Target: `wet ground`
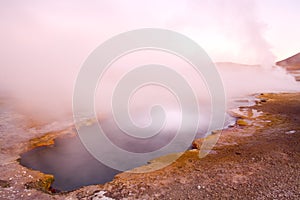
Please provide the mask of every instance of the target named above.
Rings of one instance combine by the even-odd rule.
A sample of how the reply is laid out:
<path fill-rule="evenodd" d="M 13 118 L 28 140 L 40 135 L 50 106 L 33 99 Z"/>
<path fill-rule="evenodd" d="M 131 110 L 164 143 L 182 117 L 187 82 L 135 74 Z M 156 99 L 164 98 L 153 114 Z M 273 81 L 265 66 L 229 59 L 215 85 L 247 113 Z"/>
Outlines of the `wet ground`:
<path fill-rule="evenodd" d="M 14 113 L 12 108 L 1 106 L 1 128 L 0 199 L 125 199 L 239 199 L 300 199 L 300 94 L 266 94 L 260 96 L 261 100 L 251 108 L 242 108 L 238 110 L 232 110 L 232 114 L 239 118 L 239 124 L 223 131 L 217 144 L 211 153 L 203 159 L 199 159 L 199 150 L 195 149 L 186 152 L 176 162 L 162 169 L 149 173 L 122 173 L 116 176 L 114 180 L 103 185 L 88 186 L 68 193 L 53 194 L 48 190 L 53 180 L 53 176 L 44 174 L 21 166 L 18 161 L 18 155 L 38 146 L 53 145 L 53 139 L 57 137 L 72 137 L 73 132 L 72 128 L 61 127 L 53 132 L 44 132 L 42 126 L 39 131 L 29 129 L 24 116 Z M 145 167 L 150 168 L 162 163 L 169 158 L 166 156 Z M 133 170 L 136 172 L 144 169 L 143 167 Z M 221 133 L 217 131 L 216 136 Z"/>

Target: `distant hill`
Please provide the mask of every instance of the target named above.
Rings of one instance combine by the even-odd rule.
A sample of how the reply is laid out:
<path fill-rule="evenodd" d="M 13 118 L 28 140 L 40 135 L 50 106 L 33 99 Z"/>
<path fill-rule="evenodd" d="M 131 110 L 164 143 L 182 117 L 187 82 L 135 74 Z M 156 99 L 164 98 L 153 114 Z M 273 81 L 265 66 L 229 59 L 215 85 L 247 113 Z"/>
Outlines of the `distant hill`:
<path fill-rule="evenodd" d="M 223 67 L 262 67 L 259 65 L 252 65 L 244 64 L 229 62 L 218 62 L 214 63 L 218 66 Z"/>
<path fill-rule="evenodd" d="M 300 81 L 300 53 L 298 53 L 290 57 L 280 61 L 276 62 L 276 65 L 280 66 L 286 69 L 290 74 L 294 76 L 297 81 Z"/>
<path fill-rule="evenodd" d="M 300 70 L 300 53 L 298 53 L 290 57 L 280 61 L 276 62 L 276 65 L 286 68 L 288 70 Z"/>

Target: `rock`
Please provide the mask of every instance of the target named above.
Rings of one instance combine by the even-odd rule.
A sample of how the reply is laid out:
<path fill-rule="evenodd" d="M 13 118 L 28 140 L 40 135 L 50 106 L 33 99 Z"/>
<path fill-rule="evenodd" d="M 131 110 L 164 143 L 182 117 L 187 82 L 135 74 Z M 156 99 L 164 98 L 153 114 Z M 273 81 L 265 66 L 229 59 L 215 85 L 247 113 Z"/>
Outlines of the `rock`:
<path fill-rule="evenodd" d="M 267 102 L 267 99 L 266 98 L 262 98 L 261 97 L 260 102 Z"/>
<path fill-rule="evenodd" d="M 54 144 L 54 140 L 56 136 L 57 135 L 53 134 L 49 133 L 51 134 L 47 134 L 40 137 L 34 138 L 29 141 L 30 143 L 30 147 L 31 149 L 34 148 L 42 146 L 49 146 Z"/>
<path fill-rule="evenodd" d="M 109 197 L 106 197 L 105 195 L 106 191 L 100 191 L 98 192 L 93 194 L 92 198 L 90 199 L 95 200 L 115 200 Z"/>
<path fill-rule="evenodd" d="M 41 174 L 41 178 L 36 181 L 30 182 L 25 184 L 25 187 L 28 188 L 32 188 L 37 189 L 48 193 L 52 192 L 50 190 L 51 184 L 52 184 L 54 180 L 54 176 L 53 175 L 45 174 Z"/>
<path fill-rule="evenodd" d="M 5 188 L 11 187 L 10 186 L 9 181 L 1 180 L 0 181 L 0 187 Z"/>
<path fill-rule="evenodd" d="M 287 131 L 284 133 L 289 134 L 293 134 L 297 132 L 294 130 L 289 130 L 291 131 Z"/>
<path fill-rule="evenodd" d="M 236 123 L 240 126 L 245 126 L 249 125 L 247 121 L 242 119 L 238 119 Z"/>
<path fill-rule="evenodd" d="M 192 143 L 193 150 L 194 149 L 200 149 L 204 140 L 204 138 L 197 138 L 199 139 L 195 139 Z"/>
<path fill-rule="evenodd" d="M 207 136 L 208 137 L 203 138 L 199 138 L 194 140 L 192 143 L 192 148 L 195 149 L 196 149 L 200 150 L 202 145 L 204 141 L 205 139 L 206 141 L 206 147 L 203 148 L 207 148 L 209 150 L 211 149 L 210 146 L 211 148 L 210 144 L 215 144 L 215 142 L 218 138 L 220 136 L 221 132 L 217 131 L 212 131 L 212 134 Z"/>

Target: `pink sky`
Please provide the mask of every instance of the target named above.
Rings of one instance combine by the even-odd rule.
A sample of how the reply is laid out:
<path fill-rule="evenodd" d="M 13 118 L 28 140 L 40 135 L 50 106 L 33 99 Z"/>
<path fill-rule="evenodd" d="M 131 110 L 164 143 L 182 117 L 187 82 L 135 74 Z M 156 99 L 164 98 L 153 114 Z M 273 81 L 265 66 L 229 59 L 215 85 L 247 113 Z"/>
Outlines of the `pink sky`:
<path fill-rule="evenodd" d="M 272 64 L 277 59 L 282 59 L 299 52 L 299 38 L 300 32 L 298 8 L 300 7 L 300 1 L 296 0 L 277 1 L 273 0 L 256 1 L 246 0 L 204 0 L 200 1 L 194 0 L 172 0 L 167 1 L 155 0 L 150 1 L 142 0 L 92 0 L 88 1 L 78 0 L 62 0 L 58 1 L 48 0 L 39 1 L 35 0 L 10 0 L 0 2 L 0 24 L 1 28 L 0 35 L 0 89 L 6 89 L 25 99 L 21 104 L 28 104 L 28 110 L 34 105 L 49 109 L 49 113 L 58 112 L 67 106 L 70 111 L 71 105 L 72 90 L 78 72 L 83 62 L 94 49 L 103 42 L 113 36 L 126 31 L 142 28 L 161 28 L 170 29 L 184 34 L 194 40 L 205 49 L 213 61 L 227 61 L 251 64 Z"/>
<path fill-rule="evenodd" d="M 207 1 L 184 0 L 166 1 L 144 1 L 137 0 L 123 1 L 97 0 L 87 1 L 32 1 L 11 0 L 13 1 L 1 1 L 0 11 L 1 19 L 1 66 L 12 64 L 23 58 L 30 65 L 36 57 L 45 61 L 58 60 L 65 65 L 74 65 L 81 61 L 99 44 L 114 35 L 129 30 L 147 27 L 165 28 L 177 31 L 185 34 L 197 42 L 204 48 L 215 61 L 229 61 L 249 63 L 261 62 L 258 54 L 268 54 L 269 50 L 279 59 L 295 54 L 299 49 L 297 41 L 300 34 L 300 28 L 298 20 L 300 17 L 296 9 L 300 7 L 300 2 L 296 0 L 279 1 L 275 0 L 255 1 L 227 1 L 223 0 Z M 71 61 L 75 57 L 76 61 Z"/>

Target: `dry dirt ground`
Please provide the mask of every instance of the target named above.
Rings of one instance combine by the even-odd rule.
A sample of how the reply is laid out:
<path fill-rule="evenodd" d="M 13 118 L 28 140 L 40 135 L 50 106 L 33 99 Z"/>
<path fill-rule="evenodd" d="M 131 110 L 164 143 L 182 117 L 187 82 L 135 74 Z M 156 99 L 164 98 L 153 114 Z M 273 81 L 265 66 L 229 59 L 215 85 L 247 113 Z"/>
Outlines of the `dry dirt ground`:
<path fill-rule="evenodd" d="M 261 94 L 260 99 L 255 106 L 248 108 L 241 108 L 245 113 L 235 113 L 239 120 L 237 125 L 222 131 L 217 131 L 213 137 L 221 136 L 209 155 L 201 159 L 199 157 L 199 150 L 195 149 L 186 152 L 172 164 L 159 170 L 147 173 L 137 173 L 125 172 L 116 176 L 114 180 L 103 185 L 88 186 L 69 193 L 49 194 L 40 190 L 47 187 L 47 181 L 51 181 L 51 177 L 46 177 L 41 174 L 22 167 L 16 162 L 1 162 L 0 169 L 0 199 L 130 199 L 300 199 L 300 93 L 284 94 Z M 14 152 L 1 148 L 1 160 L 9 153 Z M 253 111 L 262 112 L 260 116 L 254 116 Z M 195 141 L 195 146 L 201 146 L 201 140 Z M 156 162 L 163 162 L 164 159 L 159 160 Z"/>

